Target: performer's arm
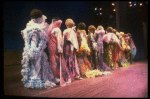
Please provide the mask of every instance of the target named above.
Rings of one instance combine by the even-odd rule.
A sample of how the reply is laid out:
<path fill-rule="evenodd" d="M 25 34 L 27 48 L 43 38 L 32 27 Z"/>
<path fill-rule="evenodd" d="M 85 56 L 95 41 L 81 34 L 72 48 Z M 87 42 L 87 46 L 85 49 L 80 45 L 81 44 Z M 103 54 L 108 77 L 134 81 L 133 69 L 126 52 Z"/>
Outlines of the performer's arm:
<path fill-rule="evenodd" d="M 57 39 L 57 52 L 61 54 L 62 52 L 63 54 L 63 40 L 62 33 L 60 29 L 59 28 L 56 35 Z"/>

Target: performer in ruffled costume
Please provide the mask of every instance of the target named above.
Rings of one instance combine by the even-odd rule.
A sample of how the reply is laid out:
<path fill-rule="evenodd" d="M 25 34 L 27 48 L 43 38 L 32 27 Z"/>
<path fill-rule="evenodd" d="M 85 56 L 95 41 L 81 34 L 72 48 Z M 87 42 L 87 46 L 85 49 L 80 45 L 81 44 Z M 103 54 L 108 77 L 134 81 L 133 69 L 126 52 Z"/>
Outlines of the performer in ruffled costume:
<path fill-rule="evenodd" d="M 64 51 L 63 53 L 63 38 L 62 33 L 60 29 L 61 23 L 62 25 L 62 20 L 61 20 L 57 17 L 56 17 L 52 19 L 52 22 L 49 27 L 48 32 L 48 36 L 49 38 L 48 43 L 49 55 L 50 65 L 52 70 L 54 74 L 54 77 L 60 79 L 60 86 L 65 86 L 66 84 L 67 83 L 71 81 L 71 76 L 70 76 L 68 68 L 66 67 L 66 63 L 63 55 Z"/>
<path fill-rule="evenodd" d="M 116 54 L 114 59 L 115 59 L 117 63 L 118 61 L 118 66 L 121 67 L 128 67 L 130 65 L 125 57 L 124 50 L 124 49 L 127 47 L 123 45 L 125 44 L 124 38 L 123 35 L 124 37 L 124 32 L 119 32 L 121 33 L 117 32 L 116 34 L 119 38 L 119 44 L 116 44 L 116 48 L 114 49 L 116 49 L 114 53 Z M 117 56 L 117 54 L 118 54 L 118 55 Z"/>
<path fill-rule="evenodd" d="M 123 51 L 125 58 L 124 60 L 126 61 L 122 64 L 125 65 L 122 67 L 126 67 L 130 66 L 129 60 L 130 60 L 131 49 L 129 43 L 128 38 L 129 40 L 128 34 L 124 34 L 123 37 L 122 42 L 122 46 L 124 50 L 124 53 Z"/>
<path fill-rule="evenodd" d="M 91 50 L 90 49 L 87 42 L 86 30 L 85 32 L 86 25 L 82 22 L 80 22 L 77 27 L 78 30 L 77 35 L 78 42 L 79 46 L 79 50 L 77 56 L 78 63 L 80 70 L 81 76 L 89 78 L 93 77 L 92 78 L 96 76 L 103 75 L 101 74 L 103 73 L 98 70 L 97 69 L 93 70 L 91 66 L 91 64 L 87 57 L 89 55 L 90 55 Z"/>
<path fill-rule="evenodd" d="M 93 25 L 90 25 L 88 28 L 87 42 L 90 49 L 91 50 L 90 55 L 89 57 L 88 55 L 88 58 L 91 63 L 93 69 L 97 69 L 97 42 L 96 44 L 94 37 L 95 39 L 94 34 L 94 33 L 96 29 Z"/>
<path fill-rule="evenodd" d="M 82 22 L 81 21 L 78 25 L 77 30 L 78 28 L 77 37 L 79 45 L 79 50 L 77 56 L 78 63 L 80 70 L 80 72 L 82 76 L 86 76 L 86 72 L 92 70 L 91 64 L 87 57 L 87 55 L 90 55 L 90 48 L 88 47 L 86 33 L 85 29 L 86 25 Z"/>
<path fill-rule="evenodd" d="M 46 54 L 44 51 L 45 47 L 46 49 L 47 38 L 47 34 L 48 24 L 44 21 L 47 19 L 46 16 L 42 15 L 42 13 L 41 11 L 37 9 L 33 9 L 30 14 L 31 18 L 31 21 L 28 22 L 25 29 L 21 31 L 21 33 L 25 42 L 25 45 L 23 51 L 23 55 L 22 53 L 23 58 L 21 62 L 22 66 L 22 68 L 21 73 L 23 77 L 21 80 L 24 84 L 24 87 L 29 88 L 34 88 L 39 89 L 48 88 L 56 86 L 56 84 L 55 84 L 57 80 L 55 79 L 51 70 L 49 64 L 47 60 L 48 59 Z"/>
<path fill-rule="evenodd" d="M 136 47 L 133 41 L 132 36 L 130 33 L 127 33 L 129 37 L 129 39 L 128 39 L 131 50 L 130 61 L 129 59 L 130 63 L 132 63 L 137 51 Z"/>
<path fill-rule="evenodd" d="M 118 64 L 120 64 L 119 58 L 119 54 L 122 53 L 123 53 L 124 50 L 123 49 L 120 44 L 121 44 L 119 37 L 119 36 L 116 29 L 112 29 L 114 30 L 112 31 L 117 37 L 119 41 L 119 43 L 115 43 L 114 46 L 114 48 L 112 52 L 112 57 L 114 64 L 114 65 L 116 69 L 120 66 L 122 66 Z"/>
<path fill-rule="evenodd" d="M 103 27 L 102 26 L 98 26 L 97 29 L 94 34 L 95 40 L 97 43 L 98 55 L 97 53 L 98 57 L 98 66 L 97 66 L 99 70 L 104 71 L 109 71 L 112 69 L 108 67 L 103 61 L 103 52 L 104 54 L 103 47 L 103 37 L 105 33 L 105 31 Z"/>
<path fill-rule="evenodd" d="M 77 38 L 75 31 L 76 33 L 75 28 L 75 24 L 72 19 L 68 18 L 65 22 L 65 24 L 67 28 L 67 30 L 66 28 L 63 32 L 64 48 L 63 46 L 64 53 L 63 53 L 66 63 L 67 68 L 68 66 L 69 72 L 70 77 L 71 75 L 71 79 L 70 84 L 73 80 L 78 79 L 82 79 L 80 76 L 79 69 L 76 57 L 76 52 L 79 50 Z"/>
<path fill-rule="evenodd" d="M 105 58 L 105 62 L 111 69 L 115 69 L 116 67 L 116 65 L 114 63 L 113 57 L 114 58 L 113 52 L 115 48 L 117 42 L 119 45 L 119 40 L 115 34 L 113 33 L 112 32 L 113 28 L 112 27 L 108 27 L 106 30 L 106 33 L 103 37 L 104 45 L 105 43 L 104 48 L 105 48 L 104 51 L 106 58 L 105 56 L 106 60 Z"/>

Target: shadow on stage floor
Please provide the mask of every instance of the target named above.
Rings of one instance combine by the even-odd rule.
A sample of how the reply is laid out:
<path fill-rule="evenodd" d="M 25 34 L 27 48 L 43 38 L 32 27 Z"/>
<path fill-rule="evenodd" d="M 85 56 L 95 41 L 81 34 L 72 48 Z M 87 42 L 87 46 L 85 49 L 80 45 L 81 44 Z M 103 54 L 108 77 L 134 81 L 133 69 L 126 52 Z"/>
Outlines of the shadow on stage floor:
<path fill-rule="evenodd" d="M 58 84 L 55 88 L 51 89 L 38 89 L 40 90 L 32 89 L 28 89 L 24 88 L 23 84 L 21 81 L 22 76 L 21 75 L 21 65 L 10 65 L 4 66 L 4 82 L 3 80 L 4 86 L 3 96 L 20 97 L 47 97 L 66 98 L 64 97 L 71 98 L 87 98 L 91 97 L 93 98 L 97 97 L 104 98 L 115 97 L 120 98 L 147 98 L 148 96 L 148 62 L 146 61 L 135 61 L 130 67 L 117 69 L 112 71 L 112 75 L 96 77 L 94 78 L 85 78 L 82 80 L 76 80 L 66 86 L 62 87 L 61 88 Z"/>

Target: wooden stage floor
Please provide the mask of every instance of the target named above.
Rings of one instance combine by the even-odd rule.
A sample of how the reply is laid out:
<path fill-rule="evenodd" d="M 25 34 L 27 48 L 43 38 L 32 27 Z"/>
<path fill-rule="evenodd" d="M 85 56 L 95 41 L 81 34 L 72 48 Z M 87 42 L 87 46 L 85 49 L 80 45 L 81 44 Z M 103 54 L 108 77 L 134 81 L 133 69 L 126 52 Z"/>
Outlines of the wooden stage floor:
<path fill-rule="evenodd" d="M 66 85 L 68 86 L 60 87 L 58 84 L 55 88 L 49 89 L 38 89 L 40 90 L 32 89 L 28 89 L 24 88 L 23 84 L 21 81 L 22 76 L 21 75 L 21 65 L 4 66 L 4 73 L 3 90 L 4 88 L 3 95 L 5 97 L 9 96 L 26 97 L 49 97 L 54 98 L 52 97 L 59 98 L 147 98 L 148 96 L 148 62 L 146 61 L 138 61 L 133 63 L 130 67 L 117 69 L 112 71 L 112 75 L 98 77 L 92 78 L 85 78 L 82 80 L 76 80 L 70 84 Z"/>

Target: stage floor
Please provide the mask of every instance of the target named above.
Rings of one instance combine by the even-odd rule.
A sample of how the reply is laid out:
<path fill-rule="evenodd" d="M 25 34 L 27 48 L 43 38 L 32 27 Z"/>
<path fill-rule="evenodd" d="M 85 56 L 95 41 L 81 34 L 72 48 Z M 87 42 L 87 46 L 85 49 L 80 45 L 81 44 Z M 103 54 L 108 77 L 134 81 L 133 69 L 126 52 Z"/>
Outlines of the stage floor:
<path fill-rule="evenodd" d="M 32 89 L 28 89 L 24 88 L 23 84 L 21 81 L 22 76 L 21 75 L 21 65 L 4 66 L 4 79 L 3 83 L 4 87 L 3 96 L 7 96 L 36 97 L 47 97 L 66 98 L 99 98 L 97 97 L 104 98 L 147 98 L 148 96 L 148 62 L 146 61 L 138 61 L 133 63 L 130 67 L 117 69 L 113 71 L 111 71 L 112 75 L 98 77 L 92 78 L 85 78 L 82 80 L 76 80 L 70 84 L 66 85 L 68 86 L 60 87 L 58 84 L 55 88 L 51 89 L 38 89 L 40 90 Z"/>

